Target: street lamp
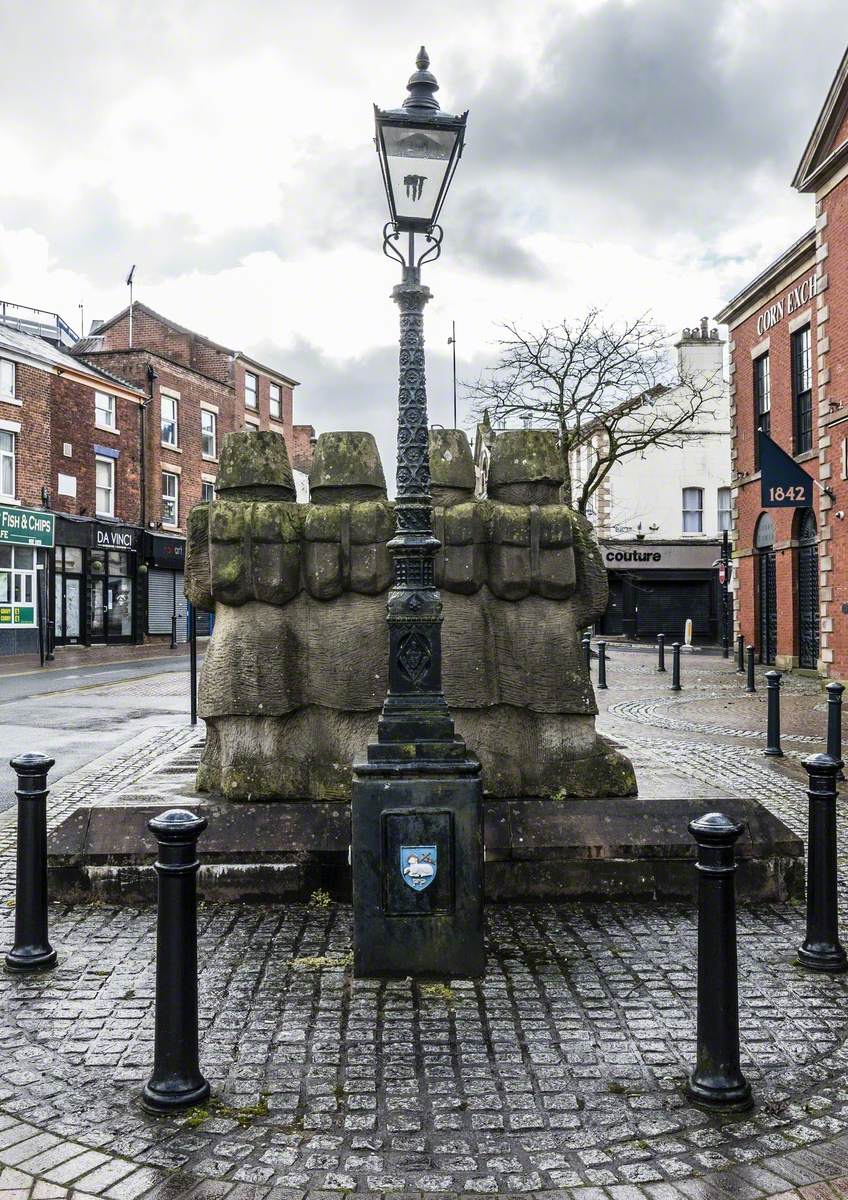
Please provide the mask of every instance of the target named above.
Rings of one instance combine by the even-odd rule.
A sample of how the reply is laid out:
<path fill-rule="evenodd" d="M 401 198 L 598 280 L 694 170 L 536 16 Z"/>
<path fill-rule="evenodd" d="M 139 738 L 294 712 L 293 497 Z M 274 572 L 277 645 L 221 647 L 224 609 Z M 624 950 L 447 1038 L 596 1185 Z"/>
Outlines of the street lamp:
<path fill-rule="evenodd" d="M 354 968 L 357 974 L 481 974 L 483 967 L 482 916 L 482 789 L 479 763 L 456 734 L 442 687 L 441 637 L 442 603 L 435 582 L 435 556 L 440 544 L 432 530 L 423 313 L 431 291 L 420 283 L 421 266 L 441 253 L 442 231 L 436 223 L 463 147 L 467 113 L 457 117 L 440 111 L 434 94 L 439 89 L 422 46 L 402 109 L 375 110 L 376 142 L 391 217 L 383 230 L 383 252 L 402 263 L 402 281 L 391 293 L 400 310 L 400 331 L 395 536 L 389 543 L 395 576 L 386 606 L 389 637 L 388 690 L 378 722 L 377 737 L 354 763 L 351 808 L 354 911 Z M 416 257 L 415 234 L 424 237 L 424 250 Z M 409 234 L 404 255 L 400 234 Z"/>

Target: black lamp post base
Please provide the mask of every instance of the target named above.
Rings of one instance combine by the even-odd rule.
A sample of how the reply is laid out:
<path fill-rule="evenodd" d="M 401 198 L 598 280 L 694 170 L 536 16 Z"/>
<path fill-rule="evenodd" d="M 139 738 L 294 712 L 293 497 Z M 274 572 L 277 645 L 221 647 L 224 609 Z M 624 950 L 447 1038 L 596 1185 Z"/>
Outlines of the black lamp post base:
<path fill-rule="evenodd" d="M 716 1080 L 710 1083 L 698 1079 L 695 1073 L 689 1077 L 686 1087 L 686 1094 L 689 1101 L 698 1107 L 708 1111 L 735 1112 L 744 1112 L 750 1110 L 754 1103 L 750 1085 L 744 1078 L 722 1082 Z"/>
<path fill-rule="evenodd" d="M 5 957 L 5 967 L 8 972 L 19 973 L 45 971 L 53 968 L 57 963 L 57 951 L 51 947 L 44 950 L 30 952 L 11 950 Z"/>
<path fill-rule="evenodd" d="M 354 974 L 358 977 L 400 977 L 413 976 L 477 978 L 484 972 L 482 787 L 479 762 L 466 753 L 465 760 L 457 764 L 441 763 L 429 773 L 417 763 L 374 763 L 364 758 L 355 761 L 351 803 L 354 930 Z"/>
<path fill-rule="evenodd" d="M 764 756 L 771 757 L 784 757 L 784 753 L 780 748 L 767 747 L 763 752 Z"/>
<path fill-rule="evenodd" d="M 805 944 L 800 947 L 797 953 L 798 963 L 807 969 L 820 972 L 837 974 L 848 970 L 848 957 L 842 945 L 830 946 L 809 946 Z"/>
<path fill-rule="evenodd" d="M 193 1088 L 178 1090 L 166 1090 L 158 1088 L 150 1082 L 143 1088 L 141 1096 L 141 1104 L 146 1111 L 160 1115 L 182 1110 L 200 1105 L 209 1098 L 211 1091 L 209 1081 L 203 1080 L 201 1084 Z"/>

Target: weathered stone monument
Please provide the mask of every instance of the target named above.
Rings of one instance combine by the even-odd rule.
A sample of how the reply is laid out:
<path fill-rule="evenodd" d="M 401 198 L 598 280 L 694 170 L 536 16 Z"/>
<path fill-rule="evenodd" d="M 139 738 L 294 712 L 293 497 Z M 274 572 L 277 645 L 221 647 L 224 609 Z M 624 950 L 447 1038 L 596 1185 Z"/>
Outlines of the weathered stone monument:
<path fill-rule="evenodd" d="M 240 432 L 224 438 L 218 499 L 191 512 L 185 591 L 194 605 L 215 608 L 215 629 L 201 672 L 199 706 L 208 734 L 197 786 L 236 801 L 348 799 L 352 759 L 372 733 L 386 691 L 387 635 L 384 606 L 393 575 L 387 544 L 395 529 L 376 443 L 368 433 L 327 433 L 318 438 L 307 506 L 295 504 L 284 441 L 274 433 Z M 460 430 L 432 430 L 429 440 L 435 533 L 442 544 L 435 570 L 444 608 L 443 641 L 444 690 L 459 734 L 480 758 L 488 796 L 555 798 L 634 795 L 636 788 L 631 763 L 595 733 L 596 702 L 580 648 L 581 631 L 605 610 L 607 577 L 588 522 L 559 502 L 560 474 L 554 433 L 515 430 L 497 439 L 487 500 L 475 500 L 473 464 L 467 439 Z"/>

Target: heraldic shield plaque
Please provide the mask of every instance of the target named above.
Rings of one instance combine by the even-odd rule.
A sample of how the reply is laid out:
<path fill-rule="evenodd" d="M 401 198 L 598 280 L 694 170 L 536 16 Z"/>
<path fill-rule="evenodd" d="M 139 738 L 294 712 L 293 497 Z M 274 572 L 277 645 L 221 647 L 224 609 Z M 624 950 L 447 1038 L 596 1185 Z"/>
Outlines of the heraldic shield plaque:
<path fill-rule="evenodd" d="M 484 969 L 482 924 L 483 878 L 482 793 L 479 776 L 451 776 L 437 780 L 395 779 L 390 790 L 379 779 L 356 780 L 351 802 L 354 905 L 354 971 L 359 976 L 417 976 L 479 977 Z"/>

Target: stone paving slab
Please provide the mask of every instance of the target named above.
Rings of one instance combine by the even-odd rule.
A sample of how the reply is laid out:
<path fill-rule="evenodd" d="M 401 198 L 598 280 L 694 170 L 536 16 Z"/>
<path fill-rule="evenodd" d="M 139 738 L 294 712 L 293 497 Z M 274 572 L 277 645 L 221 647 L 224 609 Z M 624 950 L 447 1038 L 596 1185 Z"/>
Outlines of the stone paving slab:
<path fill-rule="evenodd" d="M 694 1052 L 695 924 L 691 905 L 605 903 L 491 907 L 488 912 L 489 971 L 480 985 L 356 981 L 350 974 L 350 911 L 317 895 L 312 904 L 255 908 L 203 904 L 199 912 L 202 1062 L 213 1083 L 217 1103 L 186 1118 L 152 1118 L 136 1102 L 152 1058 L 153 910 L 88 905 L 51 910 L 52 936 L 61 956 L 58 970 L 36 978 L 0 977 L 0 1162 L 6 1146 L 17 1162 L 1 1168 L 0 1193 L 55 1200 L 82 1195 L 252 1200 L 356 1196 L 409 1197 L 505 1195 L 613 1200 L 786 1196 L 848 1197 L 848 1097 L 845 1090 L 848 977 L 817 978 L 794 965 L 794 951 L 804 932 L 800 905 L 760 906 L 740 910 L 741 1027 L 744 1065 L 758 1098 L 753 1114 L 722 1121 L 688 1107 L 680 1091 Z M 699 732 L 659 729 L 619 712 L 601 719 L 658 778 L 672 770 L 711 806 L 720 794 L 756 795 L 800 835 L 805 832 L 806 796 L 791 768 L 764 759 L 756 742 Z M 163 785 L 191 769 L 198 734 L 183 729 L 158 729 L 59 785 L 51 798 L 51 826 L 77 805 L 126 793 L 171 803 L 178 790 Z M 601 697 L 615 705 L 635 700 L 650 684 L 648 656 L 630 655 L 627 687 Z M 10 896 L 13 831 L 0 820 L 0 895 Z M 719 659 L 698 666 L 705 693 L 727 687 Z M 848 845 L 840 826 L 840 902 L 845 916 Z M 792 688 L 817 705 L 821 694 L 806 680 Z M 10 938 L 12 912 L 0 918 L 0 937 Z"/>

